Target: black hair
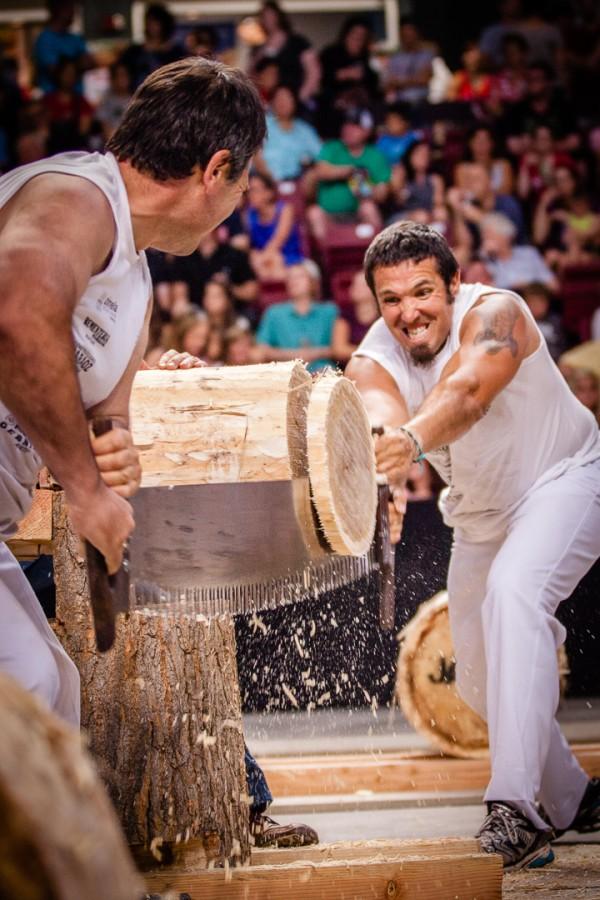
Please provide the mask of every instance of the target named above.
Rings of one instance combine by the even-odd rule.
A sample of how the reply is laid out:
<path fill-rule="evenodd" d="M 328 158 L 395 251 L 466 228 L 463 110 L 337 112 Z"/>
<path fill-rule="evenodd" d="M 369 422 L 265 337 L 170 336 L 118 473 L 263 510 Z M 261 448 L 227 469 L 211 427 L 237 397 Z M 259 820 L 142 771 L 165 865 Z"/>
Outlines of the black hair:
<path fill-rule="evenodd" d="M 540 59 L 530 62 L 527 67 L 528 71 L 537 70 L 543 72 L 549 81 L 554 81 L 556 76 L 556 72 L 553 66 L 545 60 Z"/>
<path fill-rule="evenodd" d="M 438 232 L 429 226 L 411 221 L 401 221 L 386 228 L 375 237 L 367 250 L 364 261 L 365 278 L 371 290 L 375 296 L 374 274 L 377 269 L 396 266 L 405 261 L 417 263 L 429 258 L 435 259 L 438 271 L 448 289 L 453 278 L 459 270 L 459 266 L 445 238 Z"/>
<path fill-rule="evenodd" d="M 431 154 L 431 146 L 428 140 L 418 140 L 411 144 L 402 160 L 402 164 L 405 168 L 408 180 L 411 181 L 415 178 L 416 172 L 412 160 L 415 151 L 421 147 L 425 146 L 429 149 Z M 431 155 L 430 156 L 430 165 L 431 163 Z"/>
<path fill-rule="evenodd" d="M 196 166 L 205 168 L 212 156 L 219 150 L 228 150 L 230 154 L 229 178 L 232 182 L 239 178 L 251 158 L 263 142 L 266 130 L 264 110 L 255 87 L 243 72 L 219 62 L 198 57 L 190 57 L 159 68 L 149 76 L 136 91 L 107 147 L 119 161 L 129 161 L 134 168 L 160 181 L 188 178 Z"/>
<path fill-rule="evenodd" d="M 260 181 L 266 189 L 277 195 L 278 187 L 276 180 L 269 174 L 257 171 L 252 171 L 249 179 L 256 179 Z"/>
<path fill-rule="evenodd" d="M 384 119 L 388 114 L 395 114 L 401 117 L 410 123 L 412 115 L 412 107 L 407 103 L 400 101 L 396 101 L 385 105 L 383 112 Z"/>
<path fill-rule="evenodd" d="M 292 31 L 292 26 L 288 15 L 275 0 L 266 0 L 261 7 L 261 11 L 265 9 L 269 9 L 277 15 L 278 19 L 278 27 L 283 31 L 289 35 Z"/>
<path fill-rule="evenodd" d="M 351 30 L 356 27 L 361 27 L 366 29 L 371 34 L 372 28 L 371 23 L 367 17 L 359 15 L 354 15 L 345 19 L 339 32 L 338 43 L 342 44 Z"/>
<path fill-rule="evenodd" d="M 508 44 L 516 44 L 522 52 L 527 53 L 529 50 L 529 44 L 523 35 L 517 32 L 509 32 L 504 34 L 501 40 L 501 44 L 504 51 L 505 51 Z"/>
<path fill-rule="evenodd" d="M 145 19 L 152 18 L 160 24 L 162 40 L 167 41 L 173 36 L 176 26 L 176 19 L 166 7 L 159 3 L 153 3 L 146 7 L 145 14 Z"/>

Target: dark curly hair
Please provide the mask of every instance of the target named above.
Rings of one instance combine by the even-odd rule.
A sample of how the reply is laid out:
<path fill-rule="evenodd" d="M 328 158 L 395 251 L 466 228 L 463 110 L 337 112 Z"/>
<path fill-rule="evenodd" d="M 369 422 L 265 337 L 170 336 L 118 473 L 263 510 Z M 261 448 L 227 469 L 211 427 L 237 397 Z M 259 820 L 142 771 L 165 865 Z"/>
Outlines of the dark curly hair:
<path fill-rule="evenodd" d="M 436 230 L 426 225 L 409 221 L 401 221 L 386 228 L 375 237 L 367 250 L 364 261 L 365 278 L 371 290 L 375 296 L 374 275 L 376 269 L 395 266 L 406 261 L 418 263 L 427 258 L 434 258 L 439 273 L 448 289 L 453 278 L 459 270 L 459 266 L 445 238 Z"/>

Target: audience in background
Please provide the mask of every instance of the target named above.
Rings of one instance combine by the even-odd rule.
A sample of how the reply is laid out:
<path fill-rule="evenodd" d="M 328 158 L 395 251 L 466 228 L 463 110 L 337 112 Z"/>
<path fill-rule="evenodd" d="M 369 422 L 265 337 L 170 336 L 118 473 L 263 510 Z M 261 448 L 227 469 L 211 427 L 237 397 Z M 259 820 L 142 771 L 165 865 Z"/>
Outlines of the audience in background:
<path fill-rule="evenodd" d="M 320 287 L 320 274 L 315 264 L 308 259 L 301 264 L 290 267 L 287 274 L 287 289 L 289 300 L 269 306 L 263 315 L 256 336 L 261 361 L 286 361 L 298 358 L 304 360 L 312 373 L 335 364 L 332 347 L 336 341 L 335 331 L 339 326 L 339 310 L 333 302 L 319 301 Z"/>
<path fill-rule="evenodd" d="M 88 51 L 86 42 L 82 36 L 71 31 L 75 13 L 75 3 L 70 0 L 48 0 L 49 20 L 36 39 L 33 50 L 37 84 L 44 93 L 49 93 L 57 87 L 57 68 L 61 60 L 69 59 L 75 63 L 77 74 L 75 86 L 80 94 L 82 86 L 81 74 L 95 65 L 94 57 Z"/>
<path fill-rule="evenodd" d="M 499 0 L 498 17 L 477 34 L 475 28 L 464 31 L 462 62 L 452 74 L 436 47 L 409 16 L 401 16 L 400 45 L 386 60 L 376 47 L 371 16 L 348 16 L 335 41 L 317 52 L 276 2 L 268 0 L 250 27 L 238 31 L 250 38 L 249 69 L 267 109 L 268 135 L 263 151 L 254 160 L 248 195 L 224 226 L 206 237 L 189 257 L 176 258 L 153 250 L 148 254 L 155 297 L 148 359 L 155 361 L 166 346 L 189 351 L 210 364 L 246 365 L 260 360 L 304 358 L 313 370 L 345 362 L 379 313 L 359 268 L 366 241 L 387 220 L 410 218 L 432 224 L 447 236 L 467 279 L 521 291 L 554 357 L 582 402 L 597 411 L 600 362 L 600 8 L 591 0 L 567 0 L 555 18 L 536 0 Z M 71 32 L 75 5 L 69 0 L 48 0 L 49 19 L 33 46 L 37 89 L 22 85 L 24 68 L 0 56 L 0 169 L 4 171 L 64 149 L 103 149 L 138 83 L 158 66 L 188 54 L 215 58 L 222 43 L 222 31 L 208 21 L 186 24 L 179 32 L 174 14 L 160 2 L 146 6 L 144 41 L 113 55 L 108 90 L 98 102 L 81 76 L 96 63 L 83 37 Z M 432 488 L 428 469 L 411 476 L 412 497 L 429 496 Z M 341 305 L 321 301 L 319 271 L 307 256 L 321 264 L 325 288 Z M 445 44 L 457 59 L 460 48 L 450 39 Z"/>
<path fill-rule="evenodd" d="M 249 179 L 247 215 L 247 229 L 250 246 L 250 260 L 253 268 L 260 279 L 284 279 L 286 267 L 300 262 L 303 258 L 300 235 L 294 216 L 294 207 L 278 197 L 277 183 L 270 176 L 256 172 Z"/>
<path fill-rule="evenodd" d="M 554 293 L 558 290 L 558 282 L 553 272 L 549 269 L 540 253 L 535 247 L 528 245 L 515 245 L 516 229 L 513 223 L 502 213 L 489 213 L 480 220 L 481 236 L 481 255 L 496 287 L 518 291 L 533 282 L 541 283 Z"/>
<path fill-rule="evenodd" d="M 400 39 L 401 49 L 390 57 L 383 76 L 383 92 L 388 103 L 402 102 L 417 106 L 427 101 L 430 80 L 433 74 L 432 65 L 435 51 L 429 46 L 425 45 L 415 21 L 406 16 L 402 16 L 400 27 Z"/>
<path fill-rule="evenodd" d="M 171 12 L 164 6 L 158 3 L 153 3 L 146 8 L 145 19 L 145 38 L 143 44 L 131 44 L 123 54 L 120 61 L 126 66 L 130 74 L 131 84 L 134 89 L 152 72 L 161 66 L 176 61 L 186 55 L 185 48 L 175 40 L 176 21 Z"/>
<path fill-rule="evenodd" d="M 428 224 L 435 222 L 442 224 L 447 220 L 444 183 L 440 175 L 432 172 L 431 150 L 427 141 L 417 141 L 408 151 L 403 162 L 394 169 L 392 180 L 393 201 L 398 211 L 391 217 L 394 221 L 404 218 L 408 218 Z"/>
<path fill-rule="evenodd" d="M 132 97 L 132 86 L 130 73 L 128 67 L 122 62 L 115 62 L 110 69 L 110 86 L 96 110 L 96 117 L 101 126 L 103 138 L 105 142 L 109 140 L 120 121 L 126 107 Z"/>
<path fill-rule="evenodd" d="M 349 290 L 348 297 L 352 305 L 351 310 L 343 310 L 334 330 L 332 346 L 333 357 L 341 364 L 345 364 L 349 359 L 367 333 L 372 324 L 379 318 L 380 313 L 374 296 L 367 284 L 363 271 L 359 270 L 353 275 Z"/>
<path fill-rule="evenodd" d="M 322 239 L 326 236 L 330 217 L 337 221 L 354 221 L 367 223 L 377 230 L 382 226 L 382 215 L 380 207 L 387 199 L 391 172 L 389 165 L 381 151 L 369 140 L 373 127 L 373 119 L 368 111 L 359 109 L 347 114 L 338 140 L 327 141 L 320 152 L 315 169 L 315 178 L 318 183 L 317 202 L 306 213 L 315 237 Z"/>
<path fill-rule="evenodd" d="M 263 4 L 259 14 L 259 21 L 265 38 L 264 42 L 254 49 L 251 58 L 250 74 L 255 72 L 259 64 L 269 61 L 277 66 L 279 83 L 289 88 L 303 105 L 310 108 L 319 89 L 321 70 L 318 57 L 307 39 L 293 31 L 289 18 L 278 3 L 269 0 Z"/>
<path fill-rule="evenodd" d="M 335 117 L 336 110 L 341 113 L 350 107 L 363 106 L 369 107 L 375 103 L 379 94 L 379 78 L 370 61 L 370 49 L 372 34 L 368 19 L 357 16 L 348 18 L 342 27 L 337 41 L 325 47 L 320 56 L 322 71 L 320 105 L 321 114 L 319 118 L 320 130 L 324 137 L 331 137 L 336 134 L 339 124 Z"/>
<path fill-rule="evenodd" d="M 409 108 L 406 104 L 394 103 L 386 106 L 380 133 L 375 146 L 382 152 L 388 163 L 392 166 L 402 161 L 410 148 L 421 137 L 421 133 L 411 128 Z"/>
<path fill-rule="evenodd" d="M 297 117 L 297 107 L 296 98 L 292 90 L 283 84 L 275 89 L 271 101 L 270 110 L 267 114 L 267 135 L 261 155 L 265 171 L 277 181 L 294 180 L 301 176 L 304 168 L 310 166 L 318 156 L 321 149 L 322 143 L 315 129 L 307 122 Z M 262 168 L 260 158 L 256 162 L 257 168 Z"/>
<path fill-rule="evenodd" d="M 562 324 L 560 315 L 552 310 L 553 296 L 551 292 L 545 284 L 538 282 L 534 282 L 521 288 L 521 293 L 529 308 L 544 338 L 553 359 L 557 361 L 566 348 L 566 338 Z"/>

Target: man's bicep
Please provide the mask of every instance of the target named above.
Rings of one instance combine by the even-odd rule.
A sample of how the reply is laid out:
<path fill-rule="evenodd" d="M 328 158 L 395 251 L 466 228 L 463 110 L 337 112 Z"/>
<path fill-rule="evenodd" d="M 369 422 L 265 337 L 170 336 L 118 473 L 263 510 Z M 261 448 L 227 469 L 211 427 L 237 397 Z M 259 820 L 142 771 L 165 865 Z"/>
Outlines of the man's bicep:
<path fill-rule="evenodd" d="M 486 407 L 494 398 L 514 377 L 528 352 L 529 337 L 528 320 L 516 300 L 509 295 L 499 293 L 490 296 L 469 311 L 462 323 L 459 349 L 446 366 L 442 377 L 463 374 L 472 381 L 473 391 Z"/>
<path fill-rule="evenodd" d="M 365 404 L 369 418 L 373 426 L 397 427 L 407 421 L 409 417 L 406 403 L 395 381 L 386 369 L 374 360 L 365 356 L 353 356 L 345 369 L 345 375 L 354 382 Z"/>

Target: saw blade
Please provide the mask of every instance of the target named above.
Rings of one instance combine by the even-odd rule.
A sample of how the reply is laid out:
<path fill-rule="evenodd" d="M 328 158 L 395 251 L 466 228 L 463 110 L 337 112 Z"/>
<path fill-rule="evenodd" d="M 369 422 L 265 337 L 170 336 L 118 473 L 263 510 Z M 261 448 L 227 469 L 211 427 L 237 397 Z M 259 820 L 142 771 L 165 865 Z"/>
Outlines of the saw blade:
<path fill-rule="evenodd" d="M 129 548 L 132 606 L 154 612 L 214 615 L 225 612 L 240 613 L 274 607 L 316 596 L 362 577 L 374 566 L 371 555 L 357 558 L 337 556 L 331 553 L 320 531 L 311 501 L 308 477 L 288 481 L 193 485 L 142 488 L 132 501 L 136 522 Z"/>

